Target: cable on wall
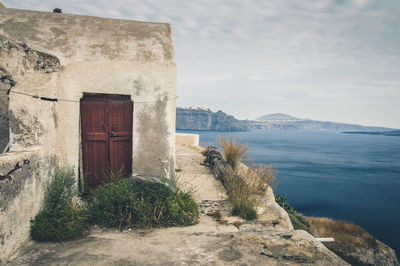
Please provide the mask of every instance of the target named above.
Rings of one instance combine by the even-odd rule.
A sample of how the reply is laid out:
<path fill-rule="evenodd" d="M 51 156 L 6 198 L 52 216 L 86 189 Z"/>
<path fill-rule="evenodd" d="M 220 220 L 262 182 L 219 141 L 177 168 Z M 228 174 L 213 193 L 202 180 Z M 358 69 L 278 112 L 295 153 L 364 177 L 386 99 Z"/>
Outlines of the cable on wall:
<path fill-rule="evenodd" d="M 31 97 L 37 99 L 44 100 L 42 101 L 57 102 L 70 102 L 79 103 L 80 101 L 66 99 L 56 98 L 52 98 L 35 95 L 22 92 L 14 91 L 13 91 L 10 89 L 6 90 L 4 89 L 0 89 L 0 91 L 4 91 L 8 95 L 11 93 L 13 93 Z M 159 102 L 163 102 L 166 100 L 154 100 L 150 101 L 133 101 L 134 104 L 139 103 L 146 103 Z M 178 97 L 171 98 L 167 98 L 166 101 L 175 100 L 179 97 L 177 96 Z"/>

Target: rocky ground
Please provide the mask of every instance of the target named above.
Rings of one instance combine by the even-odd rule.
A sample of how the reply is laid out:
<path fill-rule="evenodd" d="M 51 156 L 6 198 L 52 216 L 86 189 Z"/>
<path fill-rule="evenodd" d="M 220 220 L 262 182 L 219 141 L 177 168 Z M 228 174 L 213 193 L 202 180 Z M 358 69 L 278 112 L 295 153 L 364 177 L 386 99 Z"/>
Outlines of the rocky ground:
<path fill-rule="evenodd" d="M 191 190 L 201 209 L 201 213 L 198 224 L 188 227 L 157 228 L 144 230 L 118 231 L 93 228 L 89 235 L 83 239 L 61 243 L 41 243 L 29 242 L 9 261 L 8 265 L 155 265 L 348 265 L 305 231 L 292 230 L 285 213 L 272 202 L 273 196 L 272 189 L 260 209 L 261 219 L 250 223 L 229 215 L 229 203 L 224 189 L 220 182 L 216 179 L 208 167 L 199 164 L 205 159 L 200 153 L 199 148 L 184 146 L 177 146 L 177 167 L 180 169 L 178 183 L 184 190 Z"/>

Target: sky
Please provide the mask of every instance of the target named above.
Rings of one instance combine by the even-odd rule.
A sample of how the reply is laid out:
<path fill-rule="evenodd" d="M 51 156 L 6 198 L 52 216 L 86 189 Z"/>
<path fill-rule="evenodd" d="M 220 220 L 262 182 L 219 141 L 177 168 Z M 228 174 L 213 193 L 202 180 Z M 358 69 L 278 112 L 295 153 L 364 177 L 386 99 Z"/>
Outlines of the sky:
<path fill-rule="evenodd" d="M 66 13 L 144 21 L 167 22 L 172 25 L 175 55 L 178 73 L 177 106 L 206 107 L 214 111 L 221 110 L 241 119 L 253 119 L 271 113 L 284 113 L 303 118 L 400 128 L 400 1 L 396 0 L 202 0 L 193 1 L 173 0 L 94 0 L 88 1 L 68 0 L 0 0 L 8 8 L 51 11 L 58 6 Z"/>

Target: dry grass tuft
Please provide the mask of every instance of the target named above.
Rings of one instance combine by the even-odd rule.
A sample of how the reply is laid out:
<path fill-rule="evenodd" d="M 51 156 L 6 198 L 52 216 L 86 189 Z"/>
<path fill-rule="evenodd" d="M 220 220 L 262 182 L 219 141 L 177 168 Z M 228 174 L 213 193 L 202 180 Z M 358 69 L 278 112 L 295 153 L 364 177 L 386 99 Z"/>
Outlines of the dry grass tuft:
<path fill-rule="evenodd" d="M 236 144 L 233 139 L 231 139 L 225 140 L 222 136 L 217 139 L 218 144 L 221 146 L 225 158 L 224 158 L 227 162 L 232 168 L 235 172 L 238 165 L 242 158 L 246 156 L 248 151 L 249 151 L 249 147 L 243 144 Z"/>
<path fill-rule="evenodd" d="M 269 186 L 274 187 L 277 185 L 276 175 L 276 171 L 270 165 L 264 164 L 256 165 L 250 161 L 249 166 L 242 165 L 237 169 L 237 173 L 244 181 L 250 189 L 251 193 L 259 195 L 265 194 Z"/>
<path fill-rule="evenodd" d="M 228 220 L 226 219 L 222 219 L 218 222 L 221 224 L 227 224 L 228 222 Z"/>
<path fill-rule="evenodd" d="M 372 236 L 359 226 L 342 221 L 334 220 L 327 218 L 321 218 L 309 217 L 308 220 L 310 224 L 311 232 L 314 236 L 323 237 L 333 237 L 335 242 L 330 242 L 324 243 L 325 246 L 351 265 L 372 265 L 368 262 L 363 260 L 358 254 L 362 254 L 362 252 L 373 251 L 374 254 L 378 249 L 382 247 Z"/>
<path fill-rule="evenodd" d="M 233 207 L 232 212 L 233 215 L 237 215 L 243 218 L 243 219 L 252 220 L 257 218 L 257 213 L 255 209 L 256 195 L 253 191 L 239 175 L 232 173 L 230 174 L 226 174 L 224 178 L 224 183 L 228 193 L 231 202 Z"/>
<path fill-rule="evenodd" d="M 373 248 L 377 248 L 377 243 L 375 239 L 367 232 L 361 227 L 353 224 L 342 221 L 329 219 L 330 218 L 323 218 L 309 217 L 308 220 L 309 221 L 312 233 L 320 237 L 333 237 L 335 241 L 333 244 L 340 245 L 342 249 L 350 250 L 355 247 Z"/>
<path fill-rule="evenodd" d="M 224 184 L 228 192 L 230 201 L 231 201 L 233 206 L 232 213 L 234 215 L 238 215 L 244 219 L 251 220 L 257 218 L 257 213 L 255 207 L 257 203 L 257 196 L 264 195 L 267 191 L 268 187 L 277 184 L 275 177 L 276 171 L 269 165 L 262 164 L 257 166 L 253 163 L 250 163 L 248 167 L 240 162 L 247 154 L 249 150 L 248 146 L 241 144 L 236 144 L 232 139 L 226 140 L 220 136 L 217 140 L 223 150 L 224 156 L 227 163 L 231 166 L 233 171 L 227 172 L 223 178 L 224 180 Z"/>
<path fill-rule="evenodd" d="M 233 225 L 237 227 L 238 229 L 242 224 L 242 222 L 240 221 L 237 221 L 233 222 Z"/>
<path fill-rule="evenodd" d="M 249 167 L 256 173 L 261 183 L 262 184 L 266 184 L 275 189 L 279 182 L 278 181 L 276 178 L 277 171 L 270 165 L 268 164 L 259 164 L 261 165 L 254 166 L 250 165 Z"/>

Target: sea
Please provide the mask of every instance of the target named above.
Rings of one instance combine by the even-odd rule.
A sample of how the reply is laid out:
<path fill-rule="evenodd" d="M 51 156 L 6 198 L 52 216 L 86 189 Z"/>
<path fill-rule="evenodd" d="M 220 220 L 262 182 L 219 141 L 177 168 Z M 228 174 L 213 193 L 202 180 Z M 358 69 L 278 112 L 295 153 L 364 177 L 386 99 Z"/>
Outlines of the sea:
<path fill-rule="evenodd" d="M 262 163 L 271 164 L 277 171 L 277 176 L 279 183 L 274 190 L 275 194 L 284 194 L 295 209 L 307 216 L 326 217 L 347 221 L 361 226 L 376 238 L 393 248 L 396 252 L 398 259 L 400 254 L 400 137 L 396 136 L 362 135 L 319 131 L 254 130 L 249 132 L 184 131 L 177 132 L 200 134 L 200 145 L 206 147 L 210 145 L 218 147 L 216 139 L 220 136 L 248 145 L 250 149 L 250 160 L 256 163 Z"/>

